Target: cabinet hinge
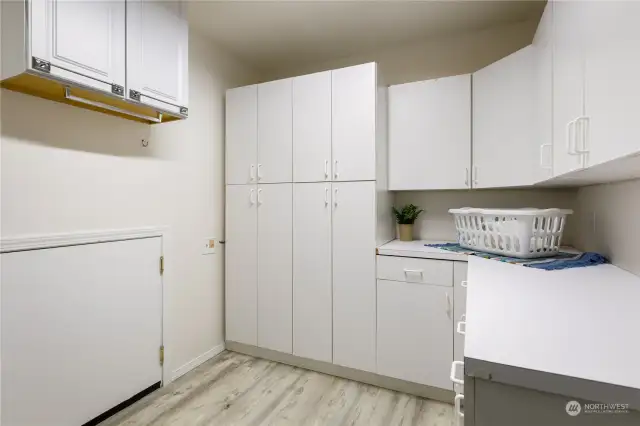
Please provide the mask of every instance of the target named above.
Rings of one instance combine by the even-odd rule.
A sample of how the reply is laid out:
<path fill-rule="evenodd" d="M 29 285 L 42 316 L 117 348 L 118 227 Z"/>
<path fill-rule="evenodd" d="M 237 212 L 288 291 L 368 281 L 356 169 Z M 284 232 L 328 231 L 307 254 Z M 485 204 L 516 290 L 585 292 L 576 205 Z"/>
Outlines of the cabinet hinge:
<path fill-rule="evenodd" d="M 32 57 L 32 68 L 35 70 L 47 73 L 50 73 L 51 69 L 51 65 L 50 62 L 34 57 Z"/>
<path fill-rule="evenodd" d="M 141 97 L 141 93 L 137 91 L 130 89 L 129 94 L 129 98 L 131 99 L 139 102 Z"/>
<path fill-rule="evenodd" d="M 111 89 L 112 93 L 113 93 L 120 96 L 124 96 L 124 87 L 116 84 L 112 84 L 111 87 Z"/>
<path fill-rule="evenodd" d="M 160 259 L 159 263 L 160 267 L 160 275 L 163 275 L 164 271 L 164 256 L 161 256 Z"/>
<path fill-rule="evenodd" d="M 160 346 L 159 351 L 159 360 L 160 366 L 163 366 L 164 362 L 164 346 Z"/>
<path fill-rule="evenodd" d="M 186 116 L 188 116 L 188 108 L 186 107 L 180 107 L 180 114 Z"/>

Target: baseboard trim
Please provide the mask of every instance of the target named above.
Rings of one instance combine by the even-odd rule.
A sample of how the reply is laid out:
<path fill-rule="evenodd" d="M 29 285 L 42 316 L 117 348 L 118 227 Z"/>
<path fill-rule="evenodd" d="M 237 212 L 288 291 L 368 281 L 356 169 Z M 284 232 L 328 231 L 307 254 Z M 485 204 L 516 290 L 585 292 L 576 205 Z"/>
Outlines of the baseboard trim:
<path fill-rule="evenodd" d="M 172 372 L 171 382 L 177 379 L 207 361 L 219 354 L 225 350 L 225 344 L 223 343 L 209 350 L 188 362 L 183 365 Z"/>
<path fill-rule="evenodd" d="M 313 360 L 254 346 L 231 341 L 226 341 L 225 345 L 227 350 L 286 364 L 322 373 L 340 377 L 376 386 L 425 398 L 453 404 L 455 393 L 451 390 L 441 389 L 385 376 L 374 373 L 364 371 L 341 366 L 326 362 Z"/>

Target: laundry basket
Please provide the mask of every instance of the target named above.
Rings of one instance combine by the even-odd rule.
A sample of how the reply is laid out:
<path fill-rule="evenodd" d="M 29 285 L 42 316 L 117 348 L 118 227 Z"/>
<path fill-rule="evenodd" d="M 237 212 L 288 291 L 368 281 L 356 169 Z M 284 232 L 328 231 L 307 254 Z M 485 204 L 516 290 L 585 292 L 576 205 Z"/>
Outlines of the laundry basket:
<path fill-rule="evenodd" d="M 521 258 L 533 258 L 553 256 L 558 253 L 566 221 L 566 216 L 573 213 L 573 210 L 557 209 L 498 209 L 463 208 L 449 210 L 454 216 L 460 246 L 474 250 Z"/>

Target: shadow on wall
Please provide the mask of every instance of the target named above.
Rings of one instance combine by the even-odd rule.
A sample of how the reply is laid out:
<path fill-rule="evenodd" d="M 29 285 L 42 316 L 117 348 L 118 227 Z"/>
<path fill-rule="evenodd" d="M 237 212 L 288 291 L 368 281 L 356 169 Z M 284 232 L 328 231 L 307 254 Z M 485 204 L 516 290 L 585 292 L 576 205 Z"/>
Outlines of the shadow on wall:
<path fill-rule="evenodd" d="M 82 151 L 124 157 L 146 157 L 160 159 L 168 159 L 173 156 L 172 148 L 160 143 L 155 143 L 154 136 L 158 130 L 152 126 L 101 113 L 2 89 L 0 100 L 1 104 L 1 126 L 3 139 L 11 139 L 17 142 L 78 151 Z M 156 125 L 163 127 L 163 131 L 173 126 L 179 133 L 182 121 Z M 147 147 L 143 147 L 142 140 L 150 141 Z"/>

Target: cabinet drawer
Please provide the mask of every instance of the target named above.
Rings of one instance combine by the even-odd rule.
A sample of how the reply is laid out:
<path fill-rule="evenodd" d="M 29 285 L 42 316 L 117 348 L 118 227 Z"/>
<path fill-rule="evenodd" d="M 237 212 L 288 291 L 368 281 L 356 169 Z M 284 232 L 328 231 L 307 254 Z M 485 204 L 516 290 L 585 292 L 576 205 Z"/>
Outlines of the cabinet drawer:
<path fill-rule="evenodd" d="M 453 286 L 453 261 L 438 260 L 391 256 L 377 256 L 377 278 L 387 280 L 430 284 L 446 286 Z"/>

